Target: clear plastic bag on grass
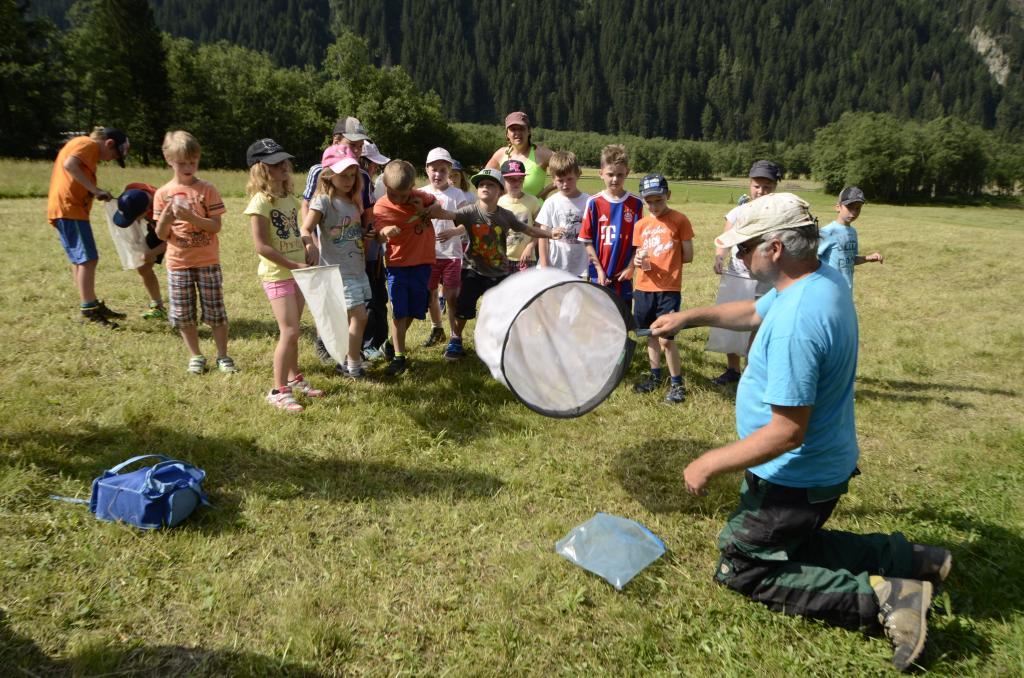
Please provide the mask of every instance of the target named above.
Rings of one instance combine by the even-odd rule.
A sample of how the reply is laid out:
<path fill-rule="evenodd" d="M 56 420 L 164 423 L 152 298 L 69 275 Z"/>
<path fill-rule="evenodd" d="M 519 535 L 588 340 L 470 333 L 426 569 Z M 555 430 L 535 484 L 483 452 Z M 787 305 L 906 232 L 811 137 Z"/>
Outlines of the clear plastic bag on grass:
<path fill-rule="evenodd" d="M 591 519 L 575 527 L 562 539 L 557 542 L 555 547 L 556 553 L 585 569 L 603 578 L 620 591 L 628 582 L 665 552 L 665 544 L 644 526 L 632 520 L 600 512 Z"/>

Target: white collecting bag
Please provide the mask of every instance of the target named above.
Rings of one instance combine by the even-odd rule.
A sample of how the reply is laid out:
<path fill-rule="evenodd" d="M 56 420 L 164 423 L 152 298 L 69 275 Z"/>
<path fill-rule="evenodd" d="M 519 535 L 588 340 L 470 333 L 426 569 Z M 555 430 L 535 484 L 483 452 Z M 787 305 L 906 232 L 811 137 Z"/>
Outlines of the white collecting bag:
<path fill-rule="evenodd" d="M 320 337 L 332 358 L 339 364 L 344 364 L 348 351 L 348 318 L 343 279 L 337 265 L 326 265 L 296 269 L 291 272 L 301 291 L 312 316 Z"/>

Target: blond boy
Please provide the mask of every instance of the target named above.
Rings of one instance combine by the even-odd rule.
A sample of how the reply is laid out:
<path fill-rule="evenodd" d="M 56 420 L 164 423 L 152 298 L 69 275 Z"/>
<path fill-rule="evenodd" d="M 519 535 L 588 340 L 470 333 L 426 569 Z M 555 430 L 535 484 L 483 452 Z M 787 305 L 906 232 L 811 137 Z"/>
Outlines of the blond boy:
<path fill-rule="evenodd" d="M 643 202 L 639 197 L 625 190 L 625 182 L 629 172 L 628 155 L 624 146 L 612 143 L 602 149 L 600 175 L 605 187 L 602 192 L 589 199 L 584 215 L 579 240 L 585 244 L 590 261 L 590 279 L 597 284 L 610 286 L 617 296 L 628 304 L 632 299 L 633 257 L 634 253 L 633 238 L 633 226 L 643 215 Z"/>
<path fill-rule="evenodd" d="M 162 148 L 165 160 L 173 172 L 173 178 L 154 193 L 153 208 L 157 237 L 166 242 L 165 266 L 167 270 L 170 307 L 169 321 L 180 333 L 190 355 L 187 371 L 192 374 L 203 374 L 207 368 L 207 361 L 200 349 L 197 324 L 197 295 L 202 308 L 202 321 L 211 327 L 217 351 L 216 367 L 219 371 L 230 374 L 238 370 L 227 353 L 228 339 L 228 320 L 224 304 L 222 275 L 220 266 L 218 234 L 221 228 L 221 217 L 226 211 L 218 191 L 213 185 L 196 177 L 201 154 L 198 141 L 189 133 L 181 130 L 166 133 Z"/>

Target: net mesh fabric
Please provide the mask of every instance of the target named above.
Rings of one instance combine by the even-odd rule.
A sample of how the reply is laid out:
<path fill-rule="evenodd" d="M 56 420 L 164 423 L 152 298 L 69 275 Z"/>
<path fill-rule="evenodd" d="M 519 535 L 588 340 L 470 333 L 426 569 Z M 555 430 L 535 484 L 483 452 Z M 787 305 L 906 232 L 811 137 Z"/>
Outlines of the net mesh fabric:
<path fill-rule="evenodd" d="M 577 416 L 590 410 L 606 398 L 622 377 L 630 345 L 622 313 L 612 296 L 602 289 L 560 270 L 545 268 L 515 274 L 485 295 L 475 333 L 477 352 L 497 379 L 503 382 L 531 409 L 550 416 Z"/>

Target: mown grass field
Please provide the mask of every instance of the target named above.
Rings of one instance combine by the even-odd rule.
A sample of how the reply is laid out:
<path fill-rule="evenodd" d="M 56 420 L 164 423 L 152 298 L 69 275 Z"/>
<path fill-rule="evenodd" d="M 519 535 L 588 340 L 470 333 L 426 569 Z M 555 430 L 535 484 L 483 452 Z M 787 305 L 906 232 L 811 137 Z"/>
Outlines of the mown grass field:
<path fill-rule="evenodd" d="M 679 337 L 690 396 L 683 406 L 665 405 L 660 394 L 636 396 L 627 385 L 645 368 L 641 350 L 626 383 L 592 414 L 570 421 L 544 419 L 521 406 L 475 358 L 450 366 L 436 349 L 412 349 L 413 369 L 397 380 L 344 381 L 316 362 L 307 339 L 299 357 L 307 375 L 330 394 L 295 417 L 265 405 L 277 328 L 260 287 L 244 209 L 242 172 L 208 172 L 229 198 L 221 240 L 231 347 L 241 373 L 187 378 L 185 347 L 166 326 L 137 318 L 147 301 L 137 273 L 121 271 L 98 209 L 93 216 L 101 254 L 97 290 L 111 307 L 131 312 L 124 331 L 113 333 L 77 324 L 77 301 L 59 241 L 45 221 L 45 197 L 1 199 L 0 336 L 0 674 L 7 675 L 809 675 L 889 675 L 887 641 L 774 613 L 712 584 L 715 536 L 736 500 L 739 474 L 717 478 L 701 500 L 684 493 L 680 470 L 700 452 L 733 439 L 733 390 L 711 386 L 724 357 L 703 352 L 706 330 L 689 330 Z M 1021 306 L 1024 210 L 868 205 L 857 225 L 863 251 L 882 250 L 886 264 L 858 267 L 856 294 L 862 336 L 857 395 L 862 474 L 840 504 L 831 526 L 858 531 L 902 531 L 912 540 L 941 544 L 954 551 L 955 569 L 934 608 L 925 665 L 934 675 L 1024 675 L 1024 316 Z M 82 507 L 51 501 L 50 493 L 87 497 L 92 477 L 126 457 L 160 451 L 204 467 L 213 504 L 177 530 L 151 533 L 97 521 Z M 599 510 L 640 520 L 665 541 L 670 552 L 620 592 L 554 554 L 554 541 Z M 711 304 L 717 288 L 711 241 L 745 182 L 675 185 L 672 201 L 694 221 L 696 258 L 683 274 L 686 305 Z M 45 195 L 49 164 L 0 162 L 0 189 L 5 196 Z M 167 171 L 103 167 L 99 184 L 114 191 L 136 178 L 162 184 Z M 834 199 L 802 183 L 796 187 L 826 224 Z M 416 325 L 413 340 L 425 338 L 425 324 Z"/>

